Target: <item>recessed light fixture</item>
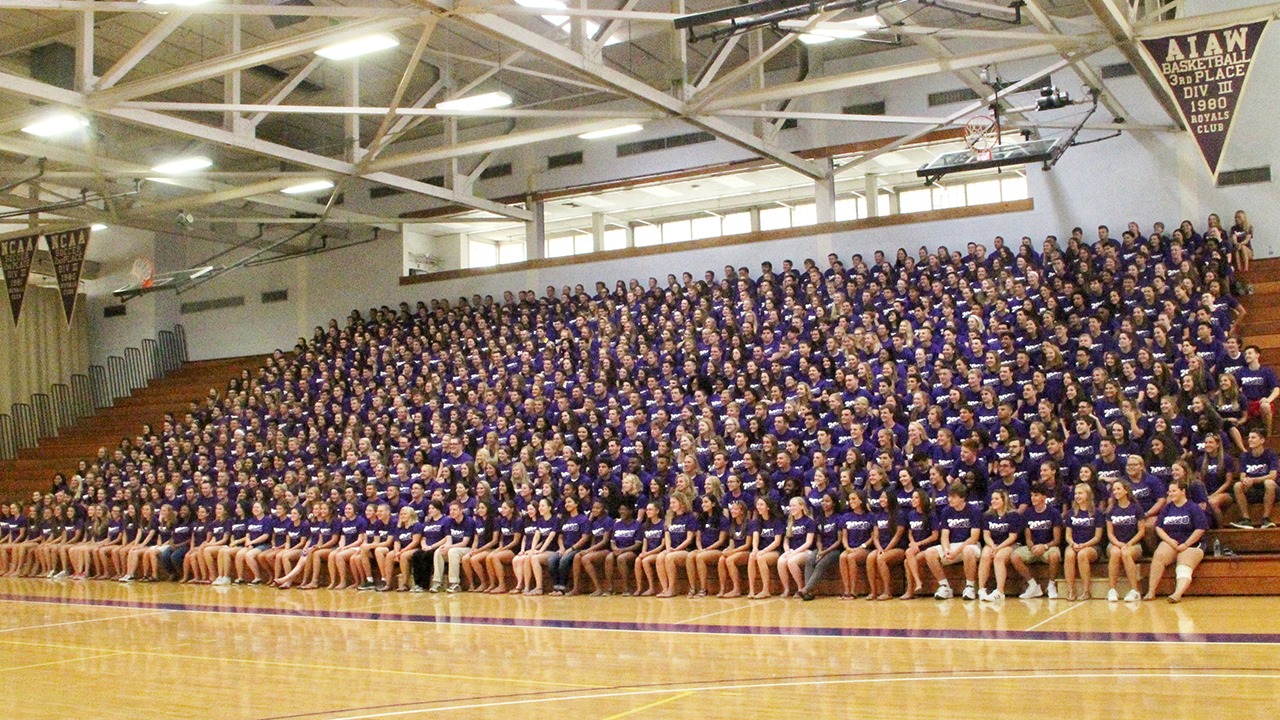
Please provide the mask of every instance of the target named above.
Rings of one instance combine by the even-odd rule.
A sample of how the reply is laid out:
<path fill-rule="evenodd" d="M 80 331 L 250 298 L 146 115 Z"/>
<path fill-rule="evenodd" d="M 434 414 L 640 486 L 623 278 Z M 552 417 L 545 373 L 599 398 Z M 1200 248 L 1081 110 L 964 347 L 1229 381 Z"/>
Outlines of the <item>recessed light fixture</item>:
<path fill-rule="evenodd" d="M 755 184 L 736 175 L 724 175 L 720 176 L 714 176 L 709 178 L 710 181 L 725 187 L 734 188 L 744 188 L 753 187 Z"/>
<path fill-rule="evenodd" d="M 191 156 L 193 157 L 181 158 L 165 162 L 152 167 L 152 171 L 164 175 L 184 174 L 193 172 L 211 167 L 213 163 L 210 159 L 204 156 Z"/>
<path fill-rule="evenodd" d="M 82 117 L 69 113 L 62 112 L 46 116 L 22 128 L 23 132 L 40 137 L 52 137 L 68 133 L 88 126 L 88 121 Z"/>
<path fill-rule="evenodd" d="M 328 46 L 316 51 L 316 55 L 333 60 L 344 60 L 387 49 L 398 46 L 400 41 L 394 36 L 389 34 L 375 34 L 354 39 Z"/>
<path fill-rule="evenodd" d="M 453 99 L 437 103 L 436 108 L 443 110 L 472 111 L 498 108 L 509 106 L 514 102 L 509 94 L 499 91 L 495 91 L 473 96 Z"/>
<path fill-rule="evenodd" d="M 636 188 L 637 190 L 656 197 L 663 198 L 676 198 L 682 196 L 679 192 L 664 186 L 655 185 L 653 186 L 647 186 Z"/>
<path fill-rule="evenodd" d="M 828 43 L 835 40 L 854 39 L 867 35 L 869 31 L 882 28 L 883 24 L 878 17 L 874 15 L 849 21 L 820 23 L 801 33 L 798 39 L 803 43 L 811 45 Z M 801 20 L 791 20 L 780 23 L 779 27 L 795 31 L 799 31 L 808 26 L 810 22 Z"/>
<path fill-rule="evenodd" d="M 292 195 L 297 194 L 305 194 L 329 189 L 334 187 L 334 183 L 329 180 L 315 180 L 285 188 L 281 192 Z"/>
<path fill-rule="evenodd" d="M 579 139 L 585 139 L 589 140 L 594 139 L 604 138 L 633 133 L 643 130 L 643 125 L 637 124 L 629 124 L 616 127 L 589 132 L 578 135 Z"/>
<path fill-rule="evenodd" d="M 93 223 L 90 228 L 93 231 L 99 231 L 107 229 L 108 225 L 101 223 Z"/>

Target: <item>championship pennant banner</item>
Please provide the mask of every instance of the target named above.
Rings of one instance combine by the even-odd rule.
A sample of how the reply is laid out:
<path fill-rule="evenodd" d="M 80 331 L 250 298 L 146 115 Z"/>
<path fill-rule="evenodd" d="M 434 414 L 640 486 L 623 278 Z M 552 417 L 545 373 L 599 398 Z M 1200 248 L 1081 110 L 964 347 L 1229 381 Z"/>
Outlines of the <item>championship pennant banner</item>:
<path fill-rule="evenodd" d="M 17 325 L 24 300 L 30 271 L 40 235 L 39 234 L 0 240 L 0 266 L 2 266 L 14 323 Z"/>
<path fill-rule="evenodd" d="M 47 234 L 45 239 L 50 251 L 55 269 L 67 321 L 70 325 L 78 295 L 79 284 L 90 236 L 90 228 L 85 227 L 63 232 Z"/>
<path fill-rule="evenodd" d="M 1216 179 L 1220 159 L 1225 148 L 1256 49 L 1269 21 L 1255 22 L 1142 41 L 1174 95 L 1184 122 L 1192 133 L 1211 172 Z"/>

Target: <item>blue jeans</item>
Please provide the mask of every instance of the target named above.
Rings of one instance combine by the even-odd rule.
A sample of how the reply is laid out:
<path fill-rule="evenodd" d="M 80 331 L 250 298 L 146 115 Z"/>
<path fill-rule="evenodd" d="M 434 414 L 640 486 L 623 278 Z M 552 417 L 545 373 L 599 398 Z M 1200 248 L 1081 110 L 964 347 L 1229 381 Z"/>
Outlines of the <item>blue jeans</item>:
<path fill-rule="evenodd" d="M 554 553 L 549 557 L 548 564 L 552 579 L 553 588 L 565 589 L 572 580 L 573 559 L 579 551 L 575 549 L 572 549 Z"/>

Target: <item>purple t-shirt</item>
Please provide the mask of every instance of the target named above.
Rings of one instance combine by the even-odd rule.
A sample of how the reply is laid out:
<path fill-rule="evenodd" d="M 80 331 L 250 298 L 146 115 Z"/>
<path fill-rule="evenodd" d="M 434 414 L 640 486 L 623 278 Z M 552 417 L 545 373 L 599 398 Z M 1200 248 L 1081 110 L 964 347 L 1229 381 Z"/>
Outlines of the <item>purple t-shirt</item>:
<path fill-rule="evenodd" d="M 861 513 L 847 512 L 840 516 L 841 529 L 846 533 L 846 543 L 849 547 L 856 548 L 867 544 L 871 539 L 872 533 L 876 520 L 875 515 L 865 512 Z"/>
<path fill-rule="evenodd" d="M 692 513 L 685 513 L 685 514 L 673 517 L 666 527 L 670 537 L 670 547 L 676 548 L 686 541 L 698 528 L 698 524 L 696 516 Z"/>
<path fill-rule="evenodd" d="M 587 514 L 580 513 L 576 515 L 563 517 L 560 528 L 560 536 L 565 550 L 572 548 L 590 529 L 590 522 Z"/>
<path fill-rule="evenodd" d="M 353 544 L 366 530 L 368 524 L 364 517 L 358 517 L 351 519 L 343 519 L 340 524 L 341 540 L 343 544 Z"/>
<path fill-rule="evenodd" d="M 445 531 L 449 536 L 451 544 L 456 545 L 464 543 L 468 541 L 474 536 L 476 528 L 470 518 L 464 516 L 461 521 L 456 521 L 451 517 L 445 517 L 443 525 Z"/>
<path fill-rule="evenodd" d="M 969 539 L 973 530 L 980 530 L 982 526 L 982 515 L 980 510 L 972 505 L 966 504 L 961 510 L 957 510 L 949 505 L 942 510 L 939 525 L 940 530 L 948 533 L 948 543 L 960 543 Z"/>
<path fill-rule="evenodd" d="M 408 547 L 413 541 L 414 535 L 423 535 L 423 523 L 416 522 L 407 527 L 397 525 L 394 531 L 394 542 L 402 549 Z"/>
<path fill-rule="evenodd" d="M 1208 518 L 1202 509 L 1193 502 L 1187 501 L 1179 508 L 1171 502 L 1166 504 L 1160 513 L 1157 522 L 1157 526 L 1163 529 L 1168 536 L 1179 544 L 1185 543 L 1196 530 L 1207 530 L 1209 526 Z"/>
<path fill-rule="evenodd" d="M 1261 454 L 1257 455 L 1251 450 L 1244 452 L 1239 458 L 1241 474 L 1247 477 L 1262 477 L 1278 469 L 1277 456 L 1272 450 L 1264 448 Z"/>
<path fill-rule="evenodd" d="M 1075 510 L 1068 516 L 1066 523 L 1070 536 L 1070 541 L 1079 544 L 1087 542 L 1093 539 L 1095 532 L 1100 526 L 1100 516 L 1092 510 L 1086 511 Z"/>
<path fill-rule="evenodd" d="M 772 518 L 766 521 L 759 519 L 755 519 L 752 529 L 752 534 L 759 534 L 759 539 L 757 549 L 762 550 L 769 547 L 776 539 L 780 539 L 784 535 L 786 527 L 785 521 L 781 518 Z"/>
<path fill-rule="evenodd" d="M 803 545 L 807 536 L 811 534 L 816 534 L 816 523 L 811 517 L 803 515 L 798 519 L 791 519 L 786 530 L 785 545 L 788 550 L 797 549 Z"/>
<path fill-rule="evenodd" d="M 641 525 L 639 521 L 634 519 L 626 521 L 620 519 L 614 522 L 612 530 L 613 534 L 612 541 L 615 546 L 619 548 L 628 548 L 635 543 L 640 530 Z"/>
<path fill-rule="evenodd" d="M 1238 381 L 1241 393 L 1248 401 L 1257 401 L 1269 395 L 1277 386 L 1277 377 L 1273 369 L 1267 366 L 1262 366 L 1257 370 L 1250 370 L 1246 365 L 1234 374 Z"/>
<path fill-rule="evenodd" d="M 831 548 L 839 544 L 839 535 L 842 525 L 841 516 L 834 513 L 829 516 L 822 516 L 820 511 L 818 516 L 815 520 L 819 547 L 824 550 Z"/>
<path fill-rule="evenodd" d="M 645 522 L 641 527 L 642 544 L 641 551 L 649 551 L 657 548 L 662 544 L 666 529 L 665 524 L 662 520 L 652 523 Z"/>
<path fill-rule="evenodd" d="M 1128 507 L 1121 508 L 1117 503 L 1106 514 L 1107 521 L 1111 524 L 1112 533 L 1120 543 L 1128 543 L 1137 535 L 1139 526 L 1145 514 L 1144 508 L 1137 502 L 1131 502 Z"/>
<path fill-rule="evenodd" d="M 721 515 L 719 513 L 713 512 L 700 520 L 699 525 L 700 542 L 703 548 L 708 548 L 715 544 L 719 539 L 722 532 L 727 532 L 729 528 L 729 522 L 728 518 Z"/>
<path fill-rule="evenodd" d="M 1010 535 L 1019 537 L 1024 527 L 1024 518 L 1018 512 L 1008 512 L 999 517 L 993 513 L 989 513 L 983 516 L 983 529 L 990 534 L 992 542 L 996 545 L 1003 544 Z"/>
<path fill-rule="evenodd" d="M 1045 510 L 1037 511 L 1033 506 L 1029 506 L 1023 514 L 1026 529 L 1030 531 L 1032 545 L 1051 545 L 1053 542 L 1054 528 L 1063 525 L 1061 512 L 1053 506 L 1046 503 Z"/>

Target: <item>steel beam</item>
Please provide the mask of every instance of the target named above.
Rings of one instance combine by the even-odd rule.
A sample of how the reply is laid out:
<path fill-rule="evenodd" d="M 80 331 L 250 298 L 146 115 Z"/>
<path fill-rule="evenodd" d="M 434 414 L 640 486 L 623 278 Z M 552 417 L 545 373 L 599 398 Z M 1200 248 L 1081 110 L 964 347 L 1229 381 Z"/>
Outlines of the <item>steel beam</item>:
<path fill-rule="evenodd" d="M 1126 11 L 1111 0 L 1085 0 L 1088 5 L 1125 58 L 1137 71 L 1140 77 L 1162 109 L 1177 127 L 1185 129 L 1175 98 L 1170 93 L 1161 77 L 1159 70 L 1148 55 L 1138 47 L 1135 29 Z"/>

